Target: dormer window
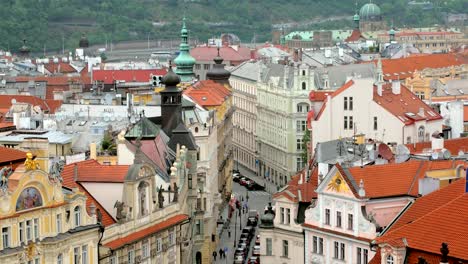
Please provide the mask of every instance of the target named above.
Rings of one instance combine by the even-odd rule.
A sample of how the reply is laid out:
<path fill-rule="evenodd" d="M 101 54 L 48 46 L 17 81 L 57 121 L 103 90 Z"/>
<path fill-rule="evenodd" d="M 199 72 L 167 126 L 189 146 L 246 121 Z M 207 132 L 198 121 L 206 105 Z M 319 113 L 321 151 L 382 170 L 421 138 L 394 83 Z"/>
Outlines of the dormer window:
<path fill-rule="evenodd" d="M 394 264 L 394 259 L 392 255 L 388 255 L 386 259 L 386 264 Z"/>
<path fill-rule="evenodd" d="M 74 223 L 75 227 L 77 227 L 81 225 L 81 210 L 80 206 L 76 206 L 74 209 Z"/>

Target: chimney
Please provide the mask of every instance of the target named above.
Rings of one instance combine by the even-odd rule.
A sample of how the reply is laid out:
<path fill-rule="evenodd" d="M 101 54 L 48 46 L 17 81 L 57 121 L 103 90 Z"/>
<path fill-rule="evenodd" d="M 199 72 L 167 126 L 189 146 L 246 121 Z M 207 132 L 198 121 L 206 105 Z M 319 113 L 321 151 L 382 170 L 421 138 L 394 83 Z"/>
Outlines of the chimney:
<path fill-rule="evenodd" d="M 400 80 L 396 80 L 392 82 L 392 93 L 398 95 L 396 94 L 400 94 L 401 90 L 401 87 Z"/>
<path fill-rule="evenodd" d="M 76 182 L 78 179 L 78 166 L 76 162 L 74 165 L 73 171 L 74 170 L 73 174 L 74 176 L 74 181 Z"/>
<path fill-rule="evenodd" d="M 382 96 L 383 92 L 383 88 L 382 83 L 377 83 L 377 94 L 380 96 Z"/>
<path fill-rule="evenodd" d="M 444 147 L 444 138 L 437 132 L 436 132 L 432 135 L 431 142 L 431 149 L 434 150 L 443 149 Z"/>
<path fill-rule="evenodd" d="M 90 143 L 90 159 L 95 160 L 97 159 L 97 147 L 95 142 L 91 142 L 93 143 Z"/>
<path fill-rule="evenodd" d="M 425 111 L 423 107 L 420 107 L 419 110 L 418 115 L 422 117 L 425 117 Z"/>

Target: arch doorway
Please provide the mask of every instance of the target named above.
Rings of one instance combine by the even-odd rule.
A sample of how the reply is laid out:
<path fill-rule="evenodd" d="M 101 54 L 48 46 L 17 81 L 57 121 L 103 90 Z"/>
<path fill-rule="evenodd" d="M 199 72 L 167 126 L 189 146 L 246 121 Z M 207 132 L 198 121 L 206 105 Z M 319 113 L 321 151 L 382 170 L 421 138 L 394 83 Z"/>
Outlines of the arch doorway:
<path fill-rule="evenodd" d="M 202 264 L 202 256 L 201 252 L 197 252 L 196 255 L 196 264 Z"/>

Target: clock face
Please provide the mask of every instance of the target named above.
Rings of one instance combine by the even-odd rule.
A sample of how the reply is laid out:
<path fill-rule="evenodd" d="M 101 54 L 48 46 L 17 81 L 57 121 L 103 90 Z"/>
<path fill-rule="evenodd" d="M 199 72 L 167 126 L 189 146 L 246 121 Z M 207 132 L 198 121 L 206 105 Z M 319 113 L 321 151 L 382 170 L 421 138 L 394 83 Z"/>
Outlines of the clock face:
<path fill-rule="evenodd" d="M 344 192 L 350 189 L 342 178 L 340 174 L 337 174 L 328 184 L 328 185 L 327 189 L 330 190 L 338 192 Z"/>

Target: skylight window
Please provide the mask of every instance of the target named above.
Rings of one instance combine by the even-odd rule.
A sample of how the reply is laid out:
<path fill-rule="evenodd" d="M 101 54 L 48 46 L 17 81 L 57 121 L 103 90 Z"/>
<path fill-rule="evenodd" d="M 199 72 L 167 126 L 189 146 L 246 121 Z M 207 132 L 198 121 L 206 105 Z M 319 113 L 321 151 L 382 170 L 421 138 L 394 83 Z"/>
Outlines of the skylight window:
<path fill-rule="evenodd" d="M 411 112 L 407 112 L 404 114 L 410 117 L 414 117 L 415 115 L 415 114 Z"/>
<path fill-rule="evenodd" d="M 445 89 L 443 90 L 446 95 L 450 95 L 450 93 L 446 90 Z"/>
<path fill-rule="evenodd" d="M 458 89 L 458 90 L 460 94 L 464 94 L 464 91 L 460 89 Z"/>

